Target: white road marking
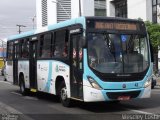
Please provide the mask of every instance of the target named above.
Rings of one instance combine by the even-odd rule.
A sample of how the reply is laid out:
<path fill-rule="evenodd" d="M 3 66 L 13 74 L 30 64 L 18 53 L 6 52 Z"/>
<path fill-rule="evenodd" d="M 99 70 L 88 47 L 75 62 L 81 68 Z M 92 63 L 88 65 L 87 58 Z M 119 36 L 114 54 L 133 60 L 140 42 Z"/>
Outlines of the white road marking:
<path fill-rule="evenodd" d="M 18 117 L 18 119 L 29 120 L 35 120 L 30 117 L 25 115 L 21 112 L 10 106 L 1 102 L 0 103 L 0 109 L 5 109 L 3 110 L 7 111 L 6 117 L 10 115 L 8 114 L 15 115 L 15 117 Z"/>
<path fill-rule="evenodd" d="M 40 100 L 38 98 L 27 96 L 26 96 L 22 98 L 25 98 L 23 99 L 34 100 Z"/>
<path fill-rule="evenodd" d="M 127 109 L 127 110 L 138 113 L 142 114 L 146 114 L 155 115 L 154 113 L 147 112 L 139 110 L 129 109 Z"/>
<path fill-rule="evenodd" d="M 17 94 L 15 95 L 23 96 L 19 93 L 15 92 L 10 92 L 13 94 Z"/>

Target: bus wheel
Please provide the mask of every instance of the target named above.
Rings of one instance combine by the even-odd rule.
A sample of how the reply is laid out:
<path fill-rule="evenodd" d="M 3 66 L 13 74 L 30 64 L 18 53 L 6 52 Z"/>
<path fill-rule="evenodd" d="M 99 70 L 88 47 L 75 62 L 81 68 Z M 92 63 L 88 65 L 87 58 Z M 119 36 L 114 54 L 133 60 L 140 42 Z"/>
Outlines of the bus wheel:
<path fill-rule="evenodd" d="M 26 95 L 26 90 L 24 82 L 24 78 L 21 74 L 20 77 L 19 81 L 20 83 L 19 82 L 20 90 L 20 91 L 22 95 Z"/>
<path fill-rule="evenodd" d="M 63 106 L 68 107 L 72 106 L 71 105 L 71 101 L 67 96 L 67 91 L 66 86 L 64 82 L 63 81 L 59 87 L 59 92 L 60 100 Z"/>

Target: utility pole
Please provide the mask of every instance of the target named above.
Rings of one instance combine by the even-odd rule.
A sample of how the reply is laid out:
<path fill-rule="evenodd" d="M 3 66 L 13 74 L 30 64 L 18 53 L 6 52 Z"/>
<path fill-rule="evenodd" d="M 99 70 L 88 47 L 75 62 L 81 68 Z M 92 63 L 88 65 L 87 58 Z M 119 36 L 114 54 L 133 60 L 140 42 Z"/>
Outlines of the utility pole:
<path fill-rule="evenodd" d="M 83 16 L 82 15 L 81 10 L 81 0 L 79 0 L 79 17 Z"/>
<path fill-rule="evenodd" d="M 21 27 L 25 27 L 27 26 L 17 24 L 16 27 L 17 25 L 19 29 L 18 31 L 19 35 L 22 31 L 21 30 Z"/>

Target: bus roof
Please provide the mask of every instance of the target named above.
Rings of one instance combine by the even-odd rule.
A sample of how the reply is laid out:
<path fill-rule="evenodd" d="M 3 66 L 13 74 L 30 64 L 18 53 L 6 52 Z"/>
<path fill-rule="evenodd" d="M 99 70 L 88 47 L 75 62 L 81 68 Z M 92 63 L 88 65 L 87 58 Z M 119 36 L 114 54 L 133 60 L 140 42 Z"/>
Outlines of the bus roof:
<path fill-rule="evenodd" d="M 11 36 L 7 38 L 7 41 L 13 40 L 25 37 L 34 35 L 39 33 L 48 31 L 56 29 L 63 27 L 69 26 L 73 24 L 78 24 L 78 23 L 82 24 L 85 29 L 85 17 L 80 17 L 78 18 L 77 18 L 69 20 L 64 21 L 56 24 L 50 25 L 46 27 L 39 29 L 26 32 L 16 35 Z"/>

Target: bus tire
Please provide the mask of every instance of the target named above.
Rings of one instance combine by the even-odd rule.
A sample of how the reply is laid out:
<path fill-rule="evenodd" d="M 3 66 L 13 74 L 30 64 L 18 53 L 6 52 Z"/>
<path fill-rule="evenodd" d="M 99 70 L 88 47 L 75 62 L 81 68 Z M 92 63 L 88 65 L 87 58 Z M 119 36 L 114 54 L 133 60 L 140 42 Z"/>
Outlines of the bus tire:
<path fill-rule="evenodd" d="M 24 96 L 26 95 L 26 90 L 25 86 L 24 79 L 23 75 L 20 75 L 19 79 L 20 77 L 19 81 L 19 85 L 21 94 Z"/>
<path fill-rule="evenodd" d="M 60 86 L 59 87 L 59 92 L 60 100 L 63 106 L 66 107 L 71 107 L 71 103 L 72 105 L 71 100 L 71 99 L 67 97 L 67 91 L 66 86 L 64 82 L 65 81 L 61 82 Z"/>

